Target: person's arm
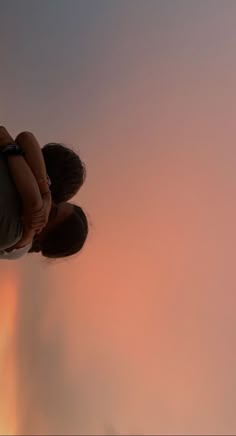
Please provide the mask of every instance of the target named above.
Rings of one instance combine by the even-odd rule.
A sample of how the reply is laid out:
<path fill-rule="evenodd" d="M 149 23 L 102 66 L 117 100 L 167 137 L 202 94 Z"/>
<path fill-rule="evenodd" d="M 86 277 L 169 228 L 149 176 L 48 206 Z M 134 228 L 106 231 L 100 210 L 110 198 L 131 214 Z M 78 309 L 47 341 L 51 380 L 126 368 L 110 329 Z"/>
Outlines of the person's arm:
<path fill-rule="evenodd" d="M 52 204 L 52 200 L 51 193 L 49 185 L 49 181 L 43 156 L 40 146 L 37 140 L 34 135 L 30 132 L 24 131 L 17 136 L 15 140 L 17 144 L 21 148 L 24 153 L 24 157 L 27 163 L 31 169 L 37 182 L 42 198 L 43 202 L 43 206 L 41 211 L 39 214 L 35 214 L 34 218 L 31 223 L 31 226 L 37 230 L 39 233 L 46 224 L 47 224 Z"/>
<path fill-rule="evenodd" d="M 24 213 L 26 216 L 29 227 L 39 233 L 47 224 L 52 204 L 52 199 L 42 152 L 40 147 L 34 135 L 28 132 L 22 132 L 16 139 L 18 143 L 17 145 L 21 148 L 24 153 L 25 169 L 28 164 L 28 172 L 30 169 L 34 177 L 34 187 L 35 185 L 35 180 L 38 187 L 42 201 L 42 207 L 31 211 L 33 212 L 28 215 L 28 208 L 25 208 Z M 4 127 L 0 127 L 0 152 L 1 150 L 1 143 L 3 147 L 4 145 L 16 143 Z M 27 177 L 29 185 L 31 185 L 28 174 L 24 174 L 24 169 L 21 162 L 18 173 L 16 173 L 17 169 L 17 162 L 20 162 L 19 155 L 18 157 L 19 160 L 15 162 L 15 167 L 13 167 L 13 163 L 11 162 L 10 170 L 14 171 L 14 177 L 18 176 Z M 24 191 L 20 194 L 24 194 L 25 187 L 21 185 Z"/>
<path fill-rule="evenodd" d="M 23 247 L 23 246 L 28 244 L 33 238 L 35 234 L 35 230 L 29 227 L 27 223 L 27 218 L 32 216 L 40 210 L 42 209 L 43 202 L 37 183 L 33 174 L 31 170 L 23 157 L 19 155 L 20 156 L 8 156 L 7 161 L 9 169 L 17 190 L 21 198 L 22 204 L 22 211 L 24 219 L 23 224 L 23 235 L 21 240 L 10 249 Z M 1 126 L 0 129 L 0 152 L 3 147 L 9 144 L 14 144 L 14 140 L 5 128 Z"/>
<path fill-rule="evenodd" d="M 25 160 L 22 156 L 13 156 L 15 155 L 7 157 L 8 166 L 10 170 L 11 175 L 13 179 L 17 190 L 21 198 L 22 203 L 24 211 L 34 212 L 42 208 L 43 203 L 42 199 L 37 183 L 33 174 L 31 170 Z"/>
<path fill-rule="evenodd" d="M 36 179 L 40 192 L 42 196 L 47 195 L 51 195 L 50 190 L 48 184 L 48 178 L 45 164 L 42 152 L 39 144 L 37 140 L 34 135 L 30 132 L 25 131 L 21 133 L 16 137 L 15 141 L 21 148 L 23 150 L 25 159 Z"/>
<path fill-rule="evenodd" d="M 22 156 L 9 156 L 7 160 L 8 160 L 8 166 L 17 189 L 22 201 L 23 227 L 23 234 L 21 240 L 13 246 L 8 248 L 10 250 L 15 249 L 23 247 L 32 241 L 35 235 L 35 230 L 29 227 L 29 223 L 30 219 L 34 214 L 42 209 L 43 202 L 38 186 L 34 177 L 29 167 L 26 162 Z"/>
<path fill-rule="evenodd" d="M 33 212 L 42 208 L 42 199 L 39 188 L 36 181 L 34 176 L 30 168 L 25 160 L 23 156 L 17 155 L 18 156 L 10 155 L 7 159 L 8 166 L 12 177 L 15 183 L 16 188 L 20 196 L 22 201 L 23 209 L 29 212 Z M 14 144 L 15 142 L 11 136 L 8 132 L 4 127 L 0 127 L 0 148 L 9 144 Z"/>

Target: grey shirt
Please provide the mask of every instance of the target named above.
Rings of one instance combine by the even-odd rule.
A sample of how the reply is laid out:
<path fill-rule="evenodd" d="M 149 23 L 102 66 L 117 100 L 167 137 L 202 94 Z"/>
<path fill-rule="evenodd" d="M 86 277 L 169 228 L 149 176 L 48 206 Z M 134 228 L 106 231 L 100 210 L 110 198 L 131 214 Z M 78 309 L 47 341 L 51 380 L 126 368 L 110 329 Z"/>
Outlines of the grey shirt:
<path fill-rule="evenodd" d="M 10 247 L 16 243 L 22 238 L 23 230 L 23 226 L 21 216 L 21 200 L 13 180 L 9 171 L 7 163 L 0 154 L 0 251 Z"/>

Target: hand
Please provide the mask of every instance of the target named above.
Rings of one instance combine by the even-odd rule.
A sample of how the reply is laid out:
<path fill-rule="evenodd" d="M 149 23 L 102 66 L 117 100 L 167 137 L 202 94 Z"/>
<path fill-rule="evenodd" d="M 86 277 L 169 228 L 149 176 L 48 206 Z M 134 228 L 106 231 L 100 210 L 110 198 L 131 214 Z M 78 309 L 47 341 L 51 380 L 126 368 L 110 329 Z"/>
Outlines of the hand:
<path fill-rule="evenodd" d="M 1 152 L 1 148 L 5 147 L 7 145 L 16 143 L 15 142 L 14 140 L 11 136 L 7 130 L 4 126 L 0 126 L 0 150 Z"/>
<path fill-rule="evenodd" d="M 46 225 L 47 225 L 52 204 L 51 195 L 50 191 L 42 196 L 43 204 L 42 208 L 38 210 L 30 211 L 25 211 L 25 213 L 23 219 L 27 226 L 31 229 L 35 231 L 35 233 L 40 233 Z"/>

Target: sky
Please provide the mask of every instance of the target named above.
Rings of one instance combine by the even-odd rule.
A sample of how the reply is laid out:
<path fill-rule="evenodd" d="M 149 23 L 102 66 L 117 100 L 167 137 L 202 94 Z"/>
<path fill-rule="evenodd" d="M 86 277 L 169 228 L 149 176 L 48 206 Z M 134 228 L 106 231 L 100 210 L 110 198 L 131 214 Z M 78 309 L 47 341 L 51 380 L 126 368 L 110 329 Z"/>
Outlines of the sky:
<path fill-rule="evenodd" d="M 1 15 L 0 38 L 1 67 L 0 76 L 0 120 L 14 136 L 23 130 L 32 130 L 42 145 L 50 141 L 61 141 L 78 152 L 87 165 L 87 180 L 74 201 L 83 207 L 89 217 L 90 233 L 85 247 L 75 258 L 47 263 L 37 254 L 13 263 L 0 262 L 0 434 L 205 434 L 236 434 L 236 428 L 236 351 L 235 200 L 236 188 L 235 164 L 236 63 L 235 54 L 236 28 L 236 2 L 229 0 L 154 0 L 41 0 L 0 0 Z"/>

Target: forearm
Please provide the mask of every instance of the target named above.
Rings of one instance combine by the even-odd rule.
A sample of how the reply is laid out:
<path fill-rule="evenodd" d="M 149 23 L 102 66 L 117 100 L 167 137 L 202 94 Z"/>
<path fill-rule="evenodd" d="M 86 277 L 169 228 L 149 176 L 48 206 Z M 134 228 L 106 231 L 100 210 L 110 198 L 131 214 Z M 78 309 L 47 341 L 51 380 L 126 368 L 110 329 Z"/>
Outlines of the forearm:
<path fill-rule="evenodd" d="M 21 156 L 9 156 L 7 159 L 9 169 L 12 177 L 15 183 L 16 188 L 22 200 L 23 210 L 31 211 L 35 211 L 41 209 L 43 204 L 41 195 L 36 181 L 34 176 L 25 159 Z"/>
<path fill-rule="evenodd" d="M 15 141 L 21 148 L 25 154 L 25 159 L 33 174 L 37 182 L 40 192 L 42 195 L 49 191 L 47 180 L 47 174 L 44 160 L 40 146 L 37 140 L 32 133 L 28 132 L 22 132 L 16 137 Z"/>
<path fill-rule="evenodd" d="M 16 188 L 21 198 L 24 211 L 29 211 L 29 212 L 41 209 L 43 203 L 42 199 L 41 194 L 36 181 L 34 175 L 23 157 L 19 155 L 14 155 L 6 154 L 5 157 L 12 177 L 15 183 Z M 5 127 L 0 126 L 0 150 L 6 146 L 14 143 L 13 139 Z"/>

